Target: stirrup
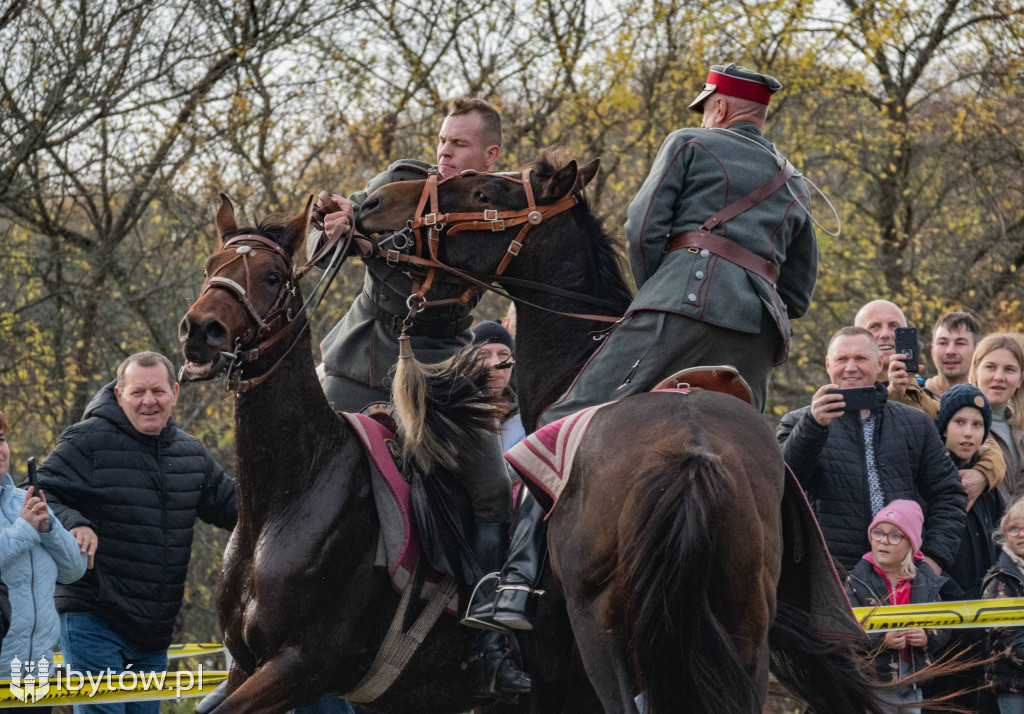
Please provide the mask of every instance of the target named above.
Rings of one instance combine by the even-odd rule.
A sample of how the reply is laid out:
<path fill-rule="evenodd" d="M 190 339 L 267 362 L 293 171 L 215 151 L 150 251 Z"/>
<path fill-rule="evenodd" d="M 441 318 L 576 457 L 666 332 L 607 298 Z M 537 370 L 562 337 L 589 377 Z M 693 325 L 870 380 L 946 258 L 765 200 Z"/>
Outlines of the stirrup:
<path fill-rule="evenodd" d="M 508 584 L 498 586 L 495 596 L 492 617 L 496 625 L 508 627 L 512 630 L 530 631 L 534 629 L 533 621 L 535 617 L 538 599 L 546 591 L 519 584 Z"/>
<path fill-rule="evenodd" d="M 486 620 L 471 616 L 470 612 L 475 601 L 478 592 L 482 584 L 487 581 L 492 580 L 500 581 L 500 571 L 496 571 L 485 575 L 475 585 L 465 606 L 465 612 L 459 624 L 464 626 L 507 634 L 511 634 L 511 629 L 503 625 L 497 623 L 491 620 Z M 493 618 L 494 610 L 494 603 L 492 600 L 491 607 L 491 615 Z M 500 590 L 500 586 L 496 589 L 495 593 Z"/>
<path fill-rule="evenodd" d="M 496 592 L 499 593 L 506 591 L 519 591 L 528 593 L 530 595 L 542 596 L 547 591 L 540 589 L 536 589 L 525 585 L 509 584 L 504 585 L 500 585 L 496 588 Z"/>
<path fill-rule="evenodd" d="M 459 664 L 461 669 L 467 672 L 473 664 L 479 662 L 483 676 L 479 682 L 480 688 L 476 696 L 493 697 L 508 703 L 517 703 L 519 693 L 500 690 L 497 686 L 498 675 L 503 664 L 507 661 L 517 670 L 529 677 L 516 662 L 514 651 L 506 645 L 504 651 L 495 664 L 493 671 L 489 673 L 489 680 L 487 679 L 488 673 L 486 668 L 487 662 L 487 656 L 483 651 L 475 653 Z"/>

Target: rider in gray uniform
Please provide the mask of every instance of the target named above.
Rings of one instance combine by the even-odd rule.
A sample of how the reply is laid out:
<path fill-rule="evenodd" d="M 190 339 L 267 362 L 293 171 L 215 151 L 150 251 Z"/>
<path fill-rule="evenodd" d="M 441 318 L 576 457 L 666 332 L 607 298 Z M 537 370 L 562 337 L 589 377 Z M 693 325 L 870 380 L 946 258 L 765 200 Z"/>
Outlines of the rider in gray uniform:
<path fill-rule="evenodd" d="M 667 137 L 641 190 L 628 209 L 626 227 L 630 266 L 639 290 L 621 322 L 617 324 L 567 392 L 540 416 L 539 427 L 579 410 L 647 390 L 680 369 L 693 366 L 732 364 L 752 387 L 756 406 L 763 411 L 771 369 L 786 360 L 791 336 L 790 319 L 801 317 L 809 307 L 816 278 L 817 246 L 805 182 L 761 134 L 771 94 L 782 88 L 778 80 L 732 64 L 713 66 L 702 91 L 689 108 L 703 114 L 702 127 L 677 130 Z M 494 600 L 475 607 L 470 614 L 477 621 L 528 630 L 546 547 L 546 521 L 534 499 L 527 497 L 518 511 L 512 545 Z M 724 215 L 733 205 L 745 207 L 726 219 Z"/>
<path fill-rule="evenodd" d="M 414 292 L 412 280 L 406 273 L 371 252 L 372 243 L 357 235 L 355 240 L 366 267 L 363 287 L 349 311 L 322 341 L 325 393 L 336 410 L 357 412 L 373 402 L 390 402 L 390 373 L 399 359 L 398 336 L 409 311 L 407 300 Z M 492 171 L 501 149 L 501 117 L 493 107 L 480 99 L 460 98 L 451 101 L 439 134 L 436 167 L 414 160 L 397 161 L 368 183 L 365 189 L 348 197 L 321 195 L 319 205 L 326 208 L 332 200 L 337 209 L 325 216 L 324 229 L 330 238 L 349 231 L 355 211 L 376 188 L 397 181 L 423 179 L 434 170 L 443 179 L 468 171 Z M 479 463 L 469 465 L 463 457 L 457 477 L 469 495 L 476 521 L 470 539 L 476 561 L 485 573 L 500 568 L 507 554 L 512 510 L 511 483 L 507 473 L 499 435 L 487 433 L 479 435 L 486 447 Z M 429 308 L 415 315 L 408 331 L 416 360 L 429 364 L 441 362 L 472 342 L 471 312 L 480 298 L 475 298 L 465 304 Z M 507 657 L 511 644 L 504 634 L 473 630 L 468 666 L 484 694 L 492 687 L 501 692 L 517 694 L 530 692 L 530 679 Z M 431 300 L 459 297 L 467 285 L 436 279 L 424 298 Z M 316 244 L 307 246 L 310 256 L 316 251 Z M 474 583 L 463 583 L 466 595 Z"/>

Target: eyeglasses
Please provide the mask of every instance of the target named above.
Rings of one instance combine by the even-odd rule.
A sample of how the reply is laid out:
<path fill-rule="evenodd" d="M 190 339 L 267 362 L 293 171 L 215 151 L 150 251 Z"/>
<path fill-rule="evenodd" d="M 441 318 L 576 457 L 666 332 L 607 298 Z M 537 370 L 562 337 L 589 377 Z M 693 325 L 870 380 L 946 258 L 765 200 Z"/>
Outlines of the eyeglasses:
<path fill-rule="evenodd" d="M 1016 525 L 1011 525 L 1006 528 L 1007 534 L 1015 537 L 1019 535 L 1024 531 L 1024 527 Z"/>
<path fill-rule="evenodd" d="M 880 543 L 885 542 L 891 545 L 896 545 L 900 544 L 905 536 L 900 531 L 894 531 L 887 533 L 879 528 L 871 529 L 870 535 L 872 540 Z"/>

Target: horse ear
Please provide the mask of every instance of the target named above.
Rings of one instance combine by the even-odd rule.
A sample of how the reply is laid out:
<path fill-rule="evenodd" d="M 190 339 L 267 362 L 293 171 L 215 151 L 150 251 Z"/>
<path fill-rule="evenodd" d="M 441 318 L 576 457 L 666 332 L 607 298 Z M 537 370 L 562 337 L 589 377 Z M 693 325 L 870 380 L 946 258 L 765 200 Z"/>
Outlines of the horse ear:
<path fill-rule="evenodd" d="M 223 242 L 224 236 L 236 230 L 237 226 L 232 203 L 226 195 L 222 193 L 220 193 L 221 204 L 216 215 L 215 223 L 218 233 L 218 238 Z"/>
<path fill-rule="evenodd" d="M 287 239 L 290 244 L 282 247 L 294 253 L 305 250 L 305 239 L 308 232 L 311 213 L 311 208 L 314 198 L 311 193 L 303 209 L 288 222 Z"/>
<path fill-rule="evenodd" d="M 539 203 L 544 204 L 550 203 L 561 198 L 567 194 L 575 187 L 579 171 L 576 161 L 572 160 L 565 166 L 556 172 L 544 183 L 539 199 Z"/>
<path fill-rule="evenodd" d="M 582 180 L 582 185 L 585 187 L 595 178 L 599 170 L 601 161 L 600 157 L 596 157 L 587 163 L 579 167 L 579 173 Z"/>

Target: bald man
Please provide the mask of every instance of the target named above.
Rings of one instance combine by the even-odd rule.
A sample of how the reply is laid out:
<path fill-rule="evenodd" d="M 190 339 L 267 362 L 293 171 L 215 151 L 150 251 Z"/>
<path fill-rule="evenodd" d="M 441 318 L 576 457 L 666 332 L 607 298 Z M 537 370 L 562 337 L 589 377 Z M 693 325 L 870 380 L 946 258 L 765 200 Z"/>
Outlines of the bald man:
<path fill-rule="evenodd" d="M 895 353 L 895 328 L 908 326 L 905 314 L 899 306 L 887 300 L 875 300 L 866 304 L 857 312 L 854 323 L 856 327 L 864 328 L 874 336 L 880 353 L 882 366 L 875 380 L 888 385 L 888 400 L 904 403 L 925 412 L 933 421 L 937 418 L 940 402 L 929 395 L 920 387 L 907 371 L 904 365 L 905 355 Z M 1006 468 L 1001 449 L 989 446 L 994 443 L 990 435 L 981 452 L 981 456 L 974 468 L 961 470 L 960 475 L 971 505 L 987 489 L 995 488 L 1005 477 Z"/>

